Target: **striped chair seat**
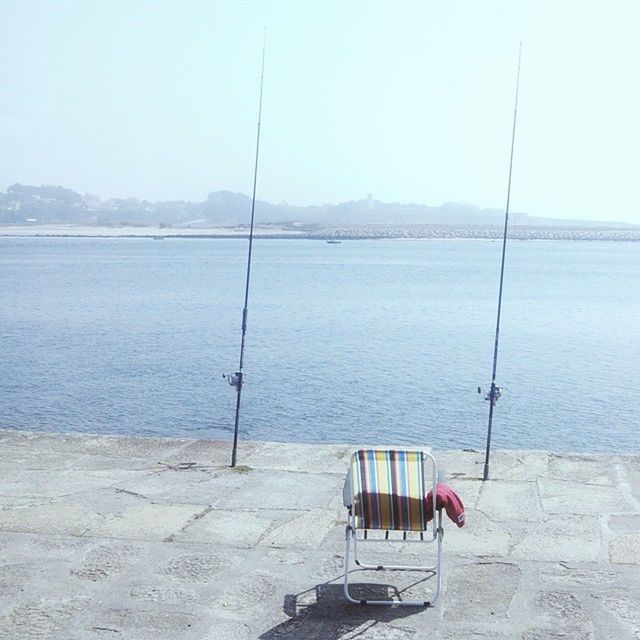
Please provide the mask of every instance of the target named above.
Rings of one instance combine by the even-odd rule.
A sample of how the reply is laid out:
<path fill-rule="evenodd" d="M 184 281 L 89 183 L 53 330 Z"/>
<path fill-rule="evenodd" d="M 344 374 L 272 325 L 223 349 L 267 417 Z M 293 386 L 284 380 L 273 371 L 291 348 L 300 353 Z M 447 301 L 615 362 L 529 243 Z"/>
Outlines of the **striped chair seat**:
<path fill-rule="evenodd" d="M 385 450 L 369 450 L 358 450 L 352 457 L 351 467 L 354 501 L 355 526 L 360 529 L 374 529 L 408 531 L 424 531 L 426 527 L 424 507 L 425 489 L 423 469 L 424 456 L 421 451 Z"/>

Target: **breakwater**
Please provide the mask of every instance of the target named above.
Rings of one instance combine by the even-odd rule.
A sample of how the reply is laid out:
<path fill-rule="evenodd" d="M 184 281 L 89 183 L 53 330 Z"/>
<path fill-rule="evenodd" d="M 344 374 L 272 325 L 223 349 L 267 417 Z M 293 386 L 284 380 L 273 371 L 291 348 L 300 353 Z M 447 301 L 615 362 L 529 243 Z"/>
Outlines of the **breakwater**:
<path fill-rule="evenodd" d="M 480 452 L 436 452 L 436 458 L 466 506 L 466 526 L 460 530 L 445 518 L 445 591 L 435 609 L 364 607 L 345 604 L 341 586 L 345 517 L 341 491 L 353 446 L 241 442 L 239 469 L 228 468 L 229 443 L 203 440 L 88 436 L 0 431 L 0 540 L 4 556 L 0 571 L 0 636 L 11 640 L 137 638 L 168 640 L 276 639 L 319 640 L 346 638 L 440 639 L 484 638 L 531 640 L 544 638 L 637 639 L 640 625 L 640 457 L 628 456 L 555 454 L 543 451 L 495 451 L 490 482 L 479 481 L 483 457 Z M 351 579 L 365 593 L 423 599 L 433 588 L 428 574 L 353 571 Z M 412 544 L 405 563 L 425 551 Z"/>
<path fill-rule="evenodd" d="M 478 225 L 408 225 L 377 224 L 360 226 L 276 225 L 260 225 L 255 228 L 254 238 L 261 239 L 357 240 L 378 239 L 482 239 L 493 240 L 502 238 L 503 227 Z M 201 228 L 177 227 L 113 226 L 104 227 L 64 225 L 0 226 L 0 237 L 78 237 L 99 238 L 108 237 L 131 238 L 149 238 L 235 239 L 248 237 L 248 227 L 244 225 L 233 227 L 205 227 Z M 640 227 L 617 227 L 533 226 L 511 225 L 509 229 L 509 238 L 517 240 L 621 241 L 626 242 L 640 241 Z"/>
<path fill-rule="evenodd" d="M 425 238 L 490 239 L 502 239 L 503 228 L 491 226 L 437 226 L 431 225 L 391 226 L 377 225 L 358 228 L 333 228 L 313 231 L 306 235 L 311 238 L 340 239 L 362 239 Z M 640 241 L 640 228 L 555 227 L 509 226 L 509 239 L 526 240 L 571 240 L 594 241 Z"/>

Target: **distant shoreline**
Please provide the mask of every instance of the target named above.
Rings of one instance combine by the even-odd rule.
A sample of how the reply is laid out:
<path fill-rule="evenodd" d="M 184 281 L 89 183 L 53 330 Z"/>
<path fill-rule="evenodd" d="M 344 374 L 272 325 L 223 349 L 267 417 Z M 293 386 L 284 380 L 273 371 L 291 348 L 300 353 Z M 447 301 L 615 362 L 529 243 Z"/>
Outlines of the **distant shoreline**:
<path fill-rule="evenodd" d="M 380 224 L 357 227 L 296 227 L 270 225 L 255 227 L 254 238 L 261 239 L 355 240 L 380 239 L 484 239 L 493 240 L 502 238 L 502 228 L 497 226 L 484 226 L 462 225 L 455 226 L 437 225 L 389 225 Z M 241 239 L 249 237 L 247 226 L 235 227 L 184 228 L 160 227 L 112 226 L 107 227 L 55 224 L 44 225 L 14 225 L 0 226 L 0 237 L 33 238 L 139 238 L 162 239 L 188 238 L 197 239 Z M 572 227 L 550 226 L 525 226 L 513 225 L 509 230 L 509 238 L 523 240 L 567 240 L 640 242 L 640 227 Z"/>

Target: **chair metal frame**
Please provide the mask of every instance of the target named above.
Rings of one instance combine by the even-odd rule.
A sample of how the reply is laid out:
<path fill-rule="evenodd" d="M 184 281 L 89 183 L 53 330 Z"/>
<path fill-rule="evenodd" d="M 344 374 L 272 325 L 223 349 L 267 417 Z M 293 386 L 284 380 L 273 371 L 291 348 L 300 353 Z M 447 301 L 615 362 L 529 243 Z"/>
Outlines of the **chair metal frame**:
<path fill-rule="evenodd" d="M 433 606 L 441 594 L 442 590 L 443 542 L 442 510 L 436 507 L 436 490 L 437 482 L 444 482 L 444 473 L 437 471 L 435 457 L 427 451 L 419 451 L 422 455 L 422 485 L 426 496 L 430 488 L 425 484 L 425 460 L 429 460 L 431 469 L 429 476 L 432 480 L 433 512 L 430 522 L 424 523 L 421 531 L 384 530 L 368 529 L 356 526 L 357 522 L 354 506 L 358 487 L 354 487 L 354 481 L 351 467 L 357 452 L 351 457 L 349 477 L 351 485 L 351 503 L 348 507 L 348 522 L 345 531 L 344 580 L 344 595 L 348 601 L 355 604 L 397 606 L 417 606 L 428 607 Z M 430 572 L 435 575 L 436 583 L 432 600 L 376 600 L 358 599 L 351 596 L 349 589 L 350 555 L 352 544 L 354 563 L 362 570 L 419 571 Z M 431 544 L 436 544 L 436 564 L 428 565 L 373 564 L 362 562 L 358 556 L 358 543 L 383 543 L 385 542 Z M 369 531 L 385 531 L 384 538 L 372 537 L 368 535 Z M 402 532 L 402 538 L 390 538 L 390 531 Z M 358 531 L 362 531 L 362 537 L 358 538 Z M 419 538 L 414 538 L 417 533 Z"/>

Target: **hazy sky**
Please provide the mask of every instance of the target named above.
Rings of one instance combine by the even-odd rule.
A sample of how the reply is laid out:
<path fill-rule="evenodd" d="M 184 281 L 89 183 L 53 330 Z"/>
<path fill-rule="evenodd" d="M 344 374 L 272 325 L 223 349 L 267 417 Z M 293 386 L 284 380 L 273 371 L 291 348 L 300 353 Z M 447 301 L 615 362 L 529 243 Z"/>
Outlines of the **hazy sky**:
<path fill-rule="evenodd" d="M 267 57 L 258 197 L 271 201 L 307 204 L 361 199 L 370 191 L 377 200 L 439 204 L 449 201 L 504 207 L 519 40 L 524 44 L 511 210 L 544 216 L 640 221 L 637 189 L 640 99 L 638 80 L 640 4 L 637 0 L 527 0 L 307 1 L 303 0 L 223 1 L 64 1 L 0 0 L 0 191 L 14 182 L 61 185 L 101 196 L 202 200 L 214 189 L 251 192 L 263 26 L 267 26 Z"/>

